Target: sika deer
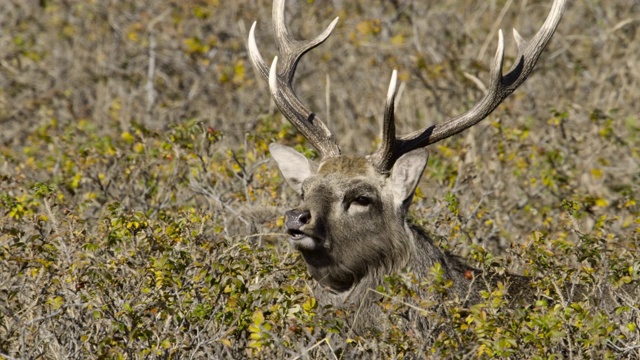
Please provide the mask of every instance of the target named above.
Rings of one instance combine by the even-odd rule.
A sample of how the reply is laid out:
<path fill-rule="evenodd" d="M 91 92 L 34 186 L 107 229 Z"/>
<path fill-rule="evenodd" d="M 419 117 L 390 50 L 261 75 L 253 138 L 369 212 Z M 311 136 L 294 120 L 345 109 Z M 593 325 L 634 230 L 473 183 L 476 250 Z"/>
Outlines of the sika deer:
<path fill-rule="evenodd" d="M 321 154 L 321 160 L 317 165 L 292 148 L 272 143 L 269 149 L 286 181 L 302 198 L 301 206 L 286 212 L 286 226 L 291 245 L 302 254 L 311 275 L 317 282 L 316 294 L 320 302 L 343 306 L 356 306 L 360 312 L 359 328 L 376 325 L 374 299 L 368 292 L 382 283 L 385 276 L 409 268 L 419 277 L 427 274 L 434 265 L 440 264 L 446 278 L 453 282 L 448 295 L 474 302 L 480 301 L 478 291 L 486 286 L 480 279 L 482 272 L 467 265 L 458 258 L 439 249 L 422 230 L 410 223 L 407 212 L 419 180 L 426 166 L 428 155 L 424 147 L 456 134 L 476 124 L 485 118 L 530 75 L 540 55 L 552 36 L 566 8 L 567 0 L 554 0 L 551 10 L 542 27 L 530 41 L 525 40 L 514 30 L 518 53 L 514 66 L 503 76 L 503 35 L 500 31 L 497 51 L 492 65 L 488 92 L 473 108 L 461 115 L 403 136 L 395 136 L 394 106 L 397 76 L 394 69 L 387 95 L 382 130 L 382 145 L 370 156 L 342 155 L 334 137 L 322 121 L 302 104 L 292 88 L 293 76 L 301 56 L 327 39 L 338 21 L 337 17 L 320 35 L 309 41 L 294 40 L 290 35 L 284 21 L 285 0 L 275 0 L 273 7 L 274 30 L 282 61 L 277 56 L 269 68 L 262 59 L 255 42 L 255 22 L 249 33 L 248 45 L 251 61 L 263 78 L 268 81 L 271 93 L 279 109 Z M 495 276 L 490 281 L 509 284 L 509 294 L 515 299 L 529 298 L 532 294 L 527 278 L 516 275 Z"/>

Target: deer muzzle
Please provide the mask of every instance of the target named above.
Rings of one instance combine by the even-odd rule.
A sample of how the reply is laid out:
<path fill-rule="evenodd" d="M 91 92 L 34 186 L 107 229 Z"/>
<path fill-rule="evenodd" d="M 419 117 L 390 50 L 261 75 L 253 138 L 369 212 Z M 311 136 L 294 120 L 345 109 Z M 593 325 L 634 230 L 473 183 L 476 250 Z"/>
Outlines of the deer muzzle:
<path fill-rule="evenodd" d="M 309 236 L 303 231 L 303 227 L 308 224 L 311 220 L 311 214 L 309 210 L 305 210 L 293 209 L 295 210 L 290 210 L 285 213 L 285 225 L 287 229 L 287 232 L 291 237 L 294 240 L 300 239 Z"/>

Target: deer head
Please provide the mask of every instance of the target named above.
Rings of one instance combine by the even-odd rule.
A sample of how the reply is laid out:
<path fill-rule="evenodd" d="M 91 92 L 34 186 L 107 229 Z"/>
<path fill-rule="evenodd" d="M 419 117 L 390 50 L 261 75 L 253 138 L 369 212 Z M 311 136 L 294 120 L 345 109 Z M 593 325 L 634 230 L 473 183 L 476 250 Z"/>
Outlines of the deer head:
<path fill-rule="evenodd" d="M 373 273 L 388 272 L 407 265 L 419 245 L 406 220 L 406 214 L 419 180 L 426 166 L 428 155 L 424 148 L 473 126 L 485 118 L 530 75 L 541 53 L 551 38 L 566 8 L 566 0 L 554 0 L 551 11 L 541 28 L 530 41 L 523 39 L 515 29 L 513 33 L 518 49 L 516 60 L 506 75 L 502 72 L 504 52 L 503 35 L 499 31 L 497 51 L 491 68 L 488 92 L 474 107 L 460 115 L 402 136 L 396 136 L 394 118 L 397 72 L 393 71 L 385 102 L 381 145 L 373 154 L 366 156 L 342 155 L 333 135 L 322 121 L 302 104 L 293 90 L 292 83 L 297 64 L 302 55 L 326 40 L 337 23 L 338 17 L 319 35 L 310 41 L 293 40 L 284 23 L 285 0 L 275 0 L 273 7 L 274 31 L 282 62 L 276 56 L 269 69 L 262 58 L 255 42 L 255 22 L 251 27 L 248 44 L 251 61 L 263 78 L 268 81 L 270 90 L 276 104 L 285 117 L 299 130 L 320 153 L 321 160 L 316 164 L 291 148 L 276 144 L 270 145 L 270 151 L 286 181 L 302 198 L 302 205 L 286 213 L 286 225 L 292 246 L 301 252 L 313 277 L 321 284 L 335 291 L 344 291 Z M 442 252 L 435 251 L 426 254 L 430 262 L 441 261 Z"/>

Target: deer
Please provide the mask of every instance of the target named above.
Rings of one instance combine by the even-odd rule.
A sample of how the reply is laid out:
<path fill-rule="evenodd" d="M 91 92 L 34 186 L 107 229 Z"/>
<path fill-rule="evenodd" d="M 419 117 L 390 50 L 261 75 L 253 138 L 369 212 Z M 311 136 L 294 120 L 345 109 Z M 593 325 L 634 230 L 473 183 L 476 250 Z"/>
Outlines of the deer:
<path fill-rule="evenodd" d="M 314 295 L 320 304 L 356 308 L 360 316 L 359 324 L 351 324 L 357 330 L 376 325 L 375 292 L 370 291 L 383 283 L 385 277 L 410 268 L 417 277 L 423 277 L 437 264 L 451 284 L 447 296 L 463 299 L 470 304 L 481 301 L 479 293 L 483 288 L 483 272 L 465 263 L 462 259 L 439 248 L 425 231 L 413 224 L 408 214 L 418 183 L 427 165 L 428 155 L 427 147 L 470 128 L 484 119 L 528 78 L 557 28 L 567 5 L 567 0 L 554 0 L 549 13 L 542 26 L 530 40 L 526 40 L 514 29 L 513 34 L 519 53 L 510 69 L 503 74 L 504 44 L 502 29 L 498 34 L 498 47 L 490 69 L 490 82 L 485 96 L 465 113 L 401 136 L 396 135 L 394 113 L 398 70 L 393 70 L 385 101 L 381 133 L 381 144 L 375 152 L 367 156 L 342 154 L 335 138 L 323 121 L 300 101 L 293 88 L 294 73 L 302 55 L 326 41 L 339 20 L 335 18 L 324 31 L 311 40 L 296 40 L 290 34 L 285 22 L 285 0 L 274 0 L 272 12 L 274 35 L 280 52 L 268 67 L 262 57 L 255 40 L 256 21 L 250 28 L 247 46 L 250 60 L 258 73 L 268 84 L 272 98 L 281 112 L 319 153 L 320 161 L 314 162 L 292 148 L 276 143 L 270 144 L 269 151 L 285 181 L 301 198 L 301 204 L 285 213 L 285 225 L 291 247 L 300 253 L 315 284 Z M 508 296 L 518 302 L 534 297 L 529 278 L 518 274 L 493 275 L 488 282 L 508 284 Z"/>

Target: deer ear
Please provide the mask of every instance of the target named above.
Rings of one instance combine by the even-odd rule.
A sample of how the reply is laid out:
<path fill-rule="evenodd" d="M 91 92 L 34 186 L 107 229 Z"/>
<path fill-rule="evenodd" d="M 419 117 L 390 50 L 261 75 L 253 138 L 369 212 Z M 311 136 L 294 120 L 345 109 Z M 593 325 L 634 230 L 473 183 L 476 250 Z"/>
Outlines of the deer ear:
<path fill-rule="evenodd" d="M 421 148 L 409 152 L 401 156 L 395 163 L 391 171 L 390 180 L 395 202 L 397 205 L 401 205 L 406 209 L 411 202 L 414 192 L 427 164 L 428 156 L 428 150 Z"/>
<path fill-rule="evenodd" d="M 287 182 L 298 194 L 302 194 L 302 189 L 301 189 L 303 181 L 317 172 L 317 165 L 313 162 L 309 160 L 302 154 L 290 147 L 281 145 L 276 143 L 271 143 L 269 146 L 269 150 L 279 169 Z"/>

